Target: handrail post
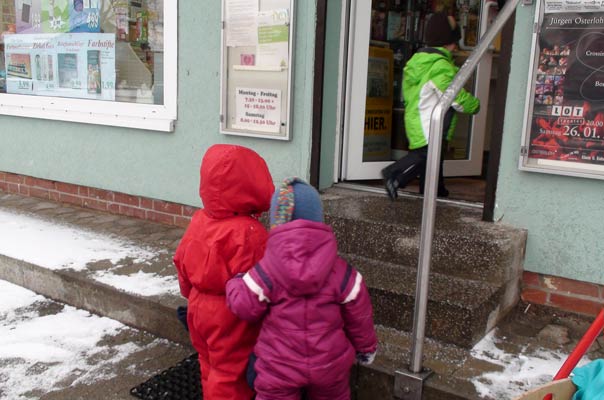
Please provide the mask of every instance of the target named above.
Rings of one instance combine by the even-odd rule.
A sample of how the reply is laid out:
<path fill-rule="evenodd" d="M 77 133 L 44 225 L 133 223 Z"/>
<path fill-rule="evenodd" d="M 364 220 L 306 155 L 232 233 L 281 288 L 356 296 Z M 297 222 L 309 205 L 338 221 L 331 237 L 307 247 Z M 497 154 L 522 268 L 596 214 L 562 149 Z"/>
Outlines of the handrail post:
<path fill-rule="evenodd" d="M 432 111 L 429 132 L 429 142 L 424 193 L 423 208 L 419 254 L 411 354 L 410 364 L 408 373 L 399 372 L 400 375 L 410 378 L 426 377 L 422 364 L 428 296 L 429 278 L 431 263 L 433 234 L 434 228 L 436 205 L 437 184 L 438 180 L 442 133 L 444 117 L 446 112 L 475 69 L 491 43 L 513 13 L 521 0 L 508 0 L 492 24 L 461 68 Z M 406 398 L 421 399 L 421 391 L 414 391 L 399 383 L 398 386 Z M 410 397 L 406 394 L 411 392 L 417 397 Z"/>

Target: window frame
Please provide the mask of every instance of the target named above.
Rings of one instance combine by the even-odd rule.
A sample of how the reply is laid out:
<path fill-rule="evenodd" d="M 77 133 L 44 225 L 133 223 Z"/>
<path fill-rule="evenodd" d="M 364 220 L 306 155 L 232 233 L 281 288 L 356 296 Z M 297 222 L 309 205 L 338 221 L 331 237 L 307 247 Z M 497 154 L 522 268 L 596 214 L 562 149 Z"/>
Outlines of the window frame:
<path fill-rule="evenodd" d="M 71 98 L 0 93 L 0 115 L 23 117 L 72 122 L 170 132 L 174 131 L 177 118 L 178 68 L 178 0 L 164 0 L 163 6 L 164 18 L 164 47 L 163 58 L 164 105 L 156 105 L 124 102 Z M 98 110 L 92 113 L 91 109 Z"/>

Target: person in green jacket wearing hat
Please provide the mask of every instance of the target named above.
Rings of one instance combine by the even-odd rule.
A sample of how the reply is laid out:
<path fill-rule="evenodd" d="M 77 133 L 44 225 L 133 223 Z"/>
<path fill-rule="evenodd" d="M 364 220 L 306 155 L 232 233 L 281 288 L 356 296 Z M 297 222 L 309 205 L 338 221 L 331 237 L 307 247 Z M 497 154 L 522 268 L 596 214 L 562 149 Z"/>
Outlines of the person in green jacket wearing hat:
<path fill-rule="evenodd" d="M 404 117 L 406 134 L 409 144 L 409 153 L 381 171 L 390 200 L 396 200 L 398 188 L 403 188 L 413 179 L 419 176 L 420 191 L 423 195 L 425 177 L 430 121 L 433 108 L 453 79 L 458 70 L 453 61 L 452 52 L 456 49 L 460 36 L 459 29 L 454 19 L 442 11 L 429 17 L 426 25 L 425 40 L 427 47 L 419 49 L 406 64 L 403 74 L 403 92 L 405 111 Z M 456 112 L 475 114 L 480 110 L 480 100 L 462 88 L 445 117 L 443 132 L 443 145 L 445 149 L 454 132 L 457 118 Z M 438 188 L 438 197 L 447 197 L 449 193 L 444 185 L 443 172 L 443 164 L 444 150 L 441 154 Z"/>

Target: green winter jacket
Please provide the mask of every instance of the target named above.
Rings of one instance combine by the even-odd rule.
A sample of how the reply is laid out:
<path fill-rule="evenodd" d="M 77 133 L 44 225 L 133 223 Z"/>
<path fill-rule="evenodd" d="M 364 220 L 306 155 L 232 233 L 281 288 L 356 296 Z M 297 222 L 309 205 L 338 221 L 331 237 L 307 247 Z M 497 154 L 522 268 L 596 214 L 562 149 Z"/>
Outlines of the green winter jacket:
<path fill-rule="evenodd" d="M 418 52 L 412 56 L 405 66 L 403 76 L 403 91 L 405 111 L 404 117 L 406 133 L 411 150 L 426 146 L 428 142 L 430 119 L 433 108 L 453 79 L 458 70 L 453 61 L 451 52 L 444 48 L 438 46 L 439 53 Z M 480 106 L 479 99 L 462 89 L 453 102 L 452 107 L 455 111 L 472 114 L 478 113 Z M 454 115 L 447 134 L 447 141 L 452 138 L 458 116 Z"/>

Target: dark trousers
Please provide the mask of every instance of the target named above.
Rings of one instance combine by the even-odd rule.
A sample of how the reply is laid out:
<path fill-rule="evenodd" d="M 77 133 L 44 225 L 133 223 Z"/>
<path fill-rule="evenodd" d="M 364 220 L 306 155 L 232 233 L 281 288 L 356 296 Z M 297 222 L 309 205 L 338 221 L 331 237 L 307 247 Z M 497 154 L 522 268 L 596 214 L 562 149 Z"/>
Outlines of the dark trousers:
<path fill-rule="evenodd" d="M 385 179 L 394 179 L 398 183 L 397 188 L 405 188 L 414 178 L 419 178 L 419 182 L 420 194 L 424 192 L 427 159 L 428 153 L 428 145 L 423 147 L 409 151 L 407 155 L 382 170 L 382 174 Z M 447 148 L 447 140 L 443 139 L 441 150 L 438 185 L 438 196 L 446 196 L 448 193 L 444 185 L 443 166 L 445 149 Z"/>

